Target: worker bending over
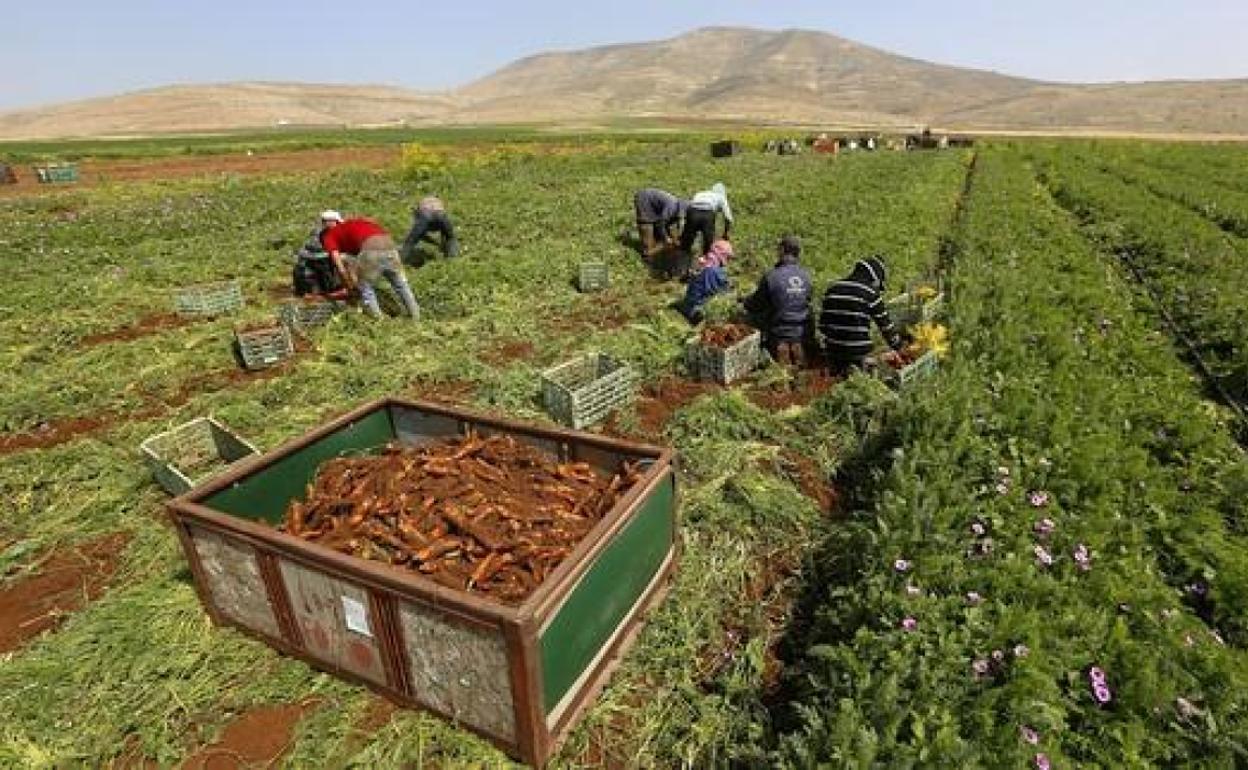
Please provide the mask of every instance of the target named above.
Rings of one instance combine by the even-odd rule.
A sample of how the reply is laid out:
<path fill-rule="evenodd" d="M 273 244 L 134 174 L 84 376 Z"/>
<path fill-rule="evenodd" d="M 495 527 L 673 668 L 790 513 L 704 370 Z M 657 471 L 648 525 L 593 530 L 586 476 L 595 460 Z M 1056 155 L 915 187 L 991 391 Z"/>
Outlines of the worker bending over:
<path fill-rule="evenodd" d="M 819 330 L 824 339 L 832 374 L 843 376 L 856 369 L 862 368 L 873 347 L 869 326 L 874 321 L 892 351 L 900 351 L 904 344 L 902 336 L 893 324 L 882 296 L 886 285 L 887 273 L 885 264 L 879 255 L 855 262 L 853 270 L 847 277 L 830 285 L 826 291 L 823 300 L 819 322 Z M 895 358 L 896 352 L 886 354 L 886 360 Z"/>
<path fill-rule="evenodd" d="M 387 231 L 375 222 L 364 218 L 343 219 L 337 212 L 326 211 L 321 218 L 335 223 L 321 233 L 322 245 L 349 287 L 358 286 L 362 303 L 370 315 L 380 318 L 381 312 L 376 293 L 375 284 L 383 276 L 388 280 L 403 304 L 408 315 L 415 320 L 419 317 L 419 309 L 406 278 L 393 240 Z"/>

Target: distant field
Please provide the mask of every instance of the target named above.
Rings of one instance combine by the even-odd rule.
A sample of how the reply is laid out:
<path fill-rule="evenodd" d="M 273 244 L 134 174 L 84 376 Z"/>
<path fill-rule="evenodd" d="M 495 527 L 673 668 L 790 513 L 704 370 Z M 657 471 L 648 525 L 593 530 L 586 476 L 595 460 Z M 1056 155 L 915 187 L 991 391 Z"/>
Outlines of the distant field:
<path fill-rule="evenodd" d="M 511 767 L 498 750 L 439 719 L 403 710 L 207 621 L 137 445 L 149 435 L 207 413 L 269 449 L 363 402 L 392 393 L 443 400 L 522 420 L 549 421 L 539 402 L 538 372 L 583 351 L 602 350 L 634 365 L 643 379 L 640 399 L 598 430 L 673 446 L 681 457 L 682 562 L 673 587 L 606 690 L 555 760 L 554 767 L 989 767 L 1080 766 L 1241 766 L 1248 755 L 1248 476 L 1242 406 L 1248 403 L 1248 254 L 1242 148 L 1107 142 L 991 142 L 973 150 L 782 157 L 755 152 L 716 162 L 705 148 L 708 135 L 590 135 L 486 130 L 329 132 L 0 145 L 4 159 L 77 158 L 166 162 L 181 156 L 396 145 L 375 167 L 206 175 L 11 194 L 0 200 L 0 250 L 21 257 L 0 306 L 0 366 L 12 373 L 0 394 L 0 487 L 10 505 L 0 524 L 0 634 L 0 767 L 190 765 L 227 753 L 299 767 Z M 718 180 L 727 185 L 738 220 L 731 274 L 739 294 L 752 289 L 785 233 L 799 234 L 819 291 L 864 255 L 885 255 L 894 293 L 914 279 L 941 277 L 953 347 L 934 379 L 900 395 L 867 375 L 836 383 L 814 371 L 791 374 L 769 365 L 731 389 L 687 383 L 682 361 L 689 325 L 668 307 L 684 287 L 652 277 L 632 250 L 631 192 L 649 184 L 687 194 Z M 459 227 L 464 255 L 407 269 L 425 317 L 417 324 L 340 314 L 289 363 L 261 375 L 240 373 L 229 348 L 233 324 L 270 317 L 289 287 L 290 257 L 324 207 L 368 214 L 402 235 L 415 200 L 431 191 L 444 196 Z M 227 277 L 241 280 L 248 302 L 238 317 L 187 324 L 169 317 L 172 288 Z M 578 295 L 571 281 L 587 258 L 607 260 L 613 284 L 604 294 Z M 424 170 L 401 167 L 399 144 L 462 147 Z M 241 742 L 242 733 L 267 734 L 268 745 Z M 32 619 L 31 594 L 49 598 Z"/>

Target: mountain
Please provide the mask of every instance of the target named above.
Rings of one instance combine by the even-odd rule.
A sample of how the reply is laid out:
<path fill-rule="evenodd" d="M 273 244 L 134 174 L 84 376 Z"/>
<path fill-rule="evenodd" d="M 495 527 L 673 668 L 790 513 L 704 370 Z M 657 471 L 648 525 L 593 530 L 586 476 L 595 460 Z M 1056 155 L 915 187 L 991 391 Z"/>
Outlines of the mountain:
<path fill-rule="evenodd" d="M 486 77 L 447 93 L 424 93 L 399 88 L 251 83 L 172 87 L 0 115 L 0 138 L 146 133 L 272 126 L 276 124 L 352 125 L 406 122 L 411 124 L 593 121 L 622 117 L 654 117 L 907 128 L 923 125 L 955 129 L 1228 134 L 1248 134 L 1248 79 L 1081 85 L 1050 83 L 907 58 L 822 32 L 710 27 L 665 40 L 533 55 L 515 62 Z"/>

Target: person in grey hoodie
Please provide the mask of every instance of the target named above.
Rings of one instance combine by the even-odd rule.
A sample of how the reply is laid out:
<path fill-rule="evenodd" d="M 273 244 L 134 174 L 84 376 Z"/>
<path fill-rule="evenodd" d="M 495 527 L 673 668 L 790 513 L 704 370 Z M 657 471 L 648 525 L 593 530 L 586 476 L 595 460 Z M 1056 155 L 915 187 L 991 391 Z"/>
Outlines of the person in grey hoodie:
<path fill-rule="evenodd" d="M 680 249 L 688 255 L 692 255 L 693 244 L 701 235 L 701 250 L 697 256 L 703 256 L 710 251 L 711 247 L 716 240 L 715 227 L 718 214 L 722 213 L 724 218 L 723 240 L 730 240 L 731 229 L 734 222 L 731 207 L 723 184 L 717 182 L 710 189 L 696 193 L 689 202 L 680 241 Z"/>

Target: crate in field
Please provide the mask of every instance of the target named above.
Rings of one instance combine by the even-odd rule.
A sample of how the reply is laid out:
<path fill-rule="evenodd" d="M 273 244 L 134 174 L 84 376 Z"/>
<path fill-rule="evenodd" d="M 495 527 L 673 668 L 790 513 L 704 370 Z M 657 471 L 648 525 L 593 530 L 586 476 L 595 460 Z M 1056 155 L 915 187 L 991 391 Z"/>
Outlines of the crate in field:
<path fill-rule="evenodd" d="M 364 406 L 171 502 L 168 507 L 200 599 L 214 623 L 237 627 L 277 649 L 351 682 L 364 685 L 407 707 L 425 709 L 490 740 L 511 755 L 536 766 L 543 765 L 589 707 L 635 639 L 645 613 L 661 599 L 676 565 L 675 483 L 671 451 L 563 429 L 530 426 L 434 404 L 388 399 Z M 290 502 L 301 499 L 322 463 L 336 457 L 366 453 L 392 442 L 413 446 L 471 434 L 511 436 L 561 463 L 586 462 L 599 474 L 614 473 L 623 461 L 641 463 L 642 475 L 539 586 L 518 605 L 507 605 L 486 596 L 443 585 L 421 573 L 351 556 L 278 530 Z"/>
<path fill-rule="evenodd" d="M 580 292 L 594 292 L 604 290 L 609 287 L 609 266 L 604 262 L 586 262 L 580 264 L 577 280 L 577 287 Z"/>
<path fill-rule="evenodd" d="M 893 370 L 887 366 L 883 367 L 885 380 L 891 385 L 899 390 L 904 390 L 933 376 L 939 367 L 939 356 L 935 350 L 929 350 L 910 363 L 897 370 Z"/>
<path fill-rule="evenodd" d="M 77 163 L 63 162 L 61 163 L 52 163 L 35 166 L 33 170 L 39 183 L 66 183 L 78 181 Z"/>
<path fill-rule="evenodd" d="M 944 292 L 938 292 L 933 295 L 925 296 L 917 290 L 901 294 L 887 302 L 890 317 L 898 326 L 905 327 L 933 321 L 944 312 Z"/>
<path fill-rule="evenodd" d="M 240 281 L 234 280 L 205 283 L 182 287 L 174 290 L 173 295 L 175 310 L 179 315 L 190 317 L 211 317 L 233 312 L 243 306 L 244 300 Z"/>
<path fill-rule="evenodd" d="M 334 315 L 342 310 L 340 303 L 330 300 L 307 300 L 297 299 L 284 302 L 278 308 L 278 320 L 296 334 L 305 334 L 308 330 L 327 324 Z"/>
<path fill-rule="evenodd" d="M 292 356 L 294 352 L 291 330 L 280 322 L 267 326 L 235 329 L 235 345 L 240 361 L 246 370 L 257 370 L 272 366 Z"/>
<path fill-rule="evenodd" d="M 18 181 L 15 169 L 10 165 L 6 163 L 0 163 L 0 184 L 16 184 Z"/>
<path fill-rule="evenodd" d="M 761 358 L 761 332 L 755 330 L 749 335 L 725 348 L 703 343 L 700 336 L 694 336 L 686 341 L 685 349 L 687 366 L 692 377 L 699 380 L 712 380 L 724 385 L 728 385 L 751 373 L 758 365 Z"/>
<path fill-rule="evenodd" d="M 742 148 L 739 142 L 731 140 L 724 140 L 715 142 L 711 144 L 711 151 L 712 157 L 717 158 L 729 157 L 741 154 Z"/>
<path fill-rule="evenodd" d="M 635 393 L 636 376 L 631 368 L 602 353 L 592 353 L 545 370 L 541 376 L 544 407 L 558 422 L 574 429 L 580 429 L 600 421 L 611 411 L 629 402 Z"/>
<path fill-rule="evenodd" d="M 224 472 L 238 462 L 259 453 L 254 446 L 211 417 L 201 417 L 167 431 L 148 438 L 139 447 L 158 484 L 173 496 L 180 495 Z"/>

